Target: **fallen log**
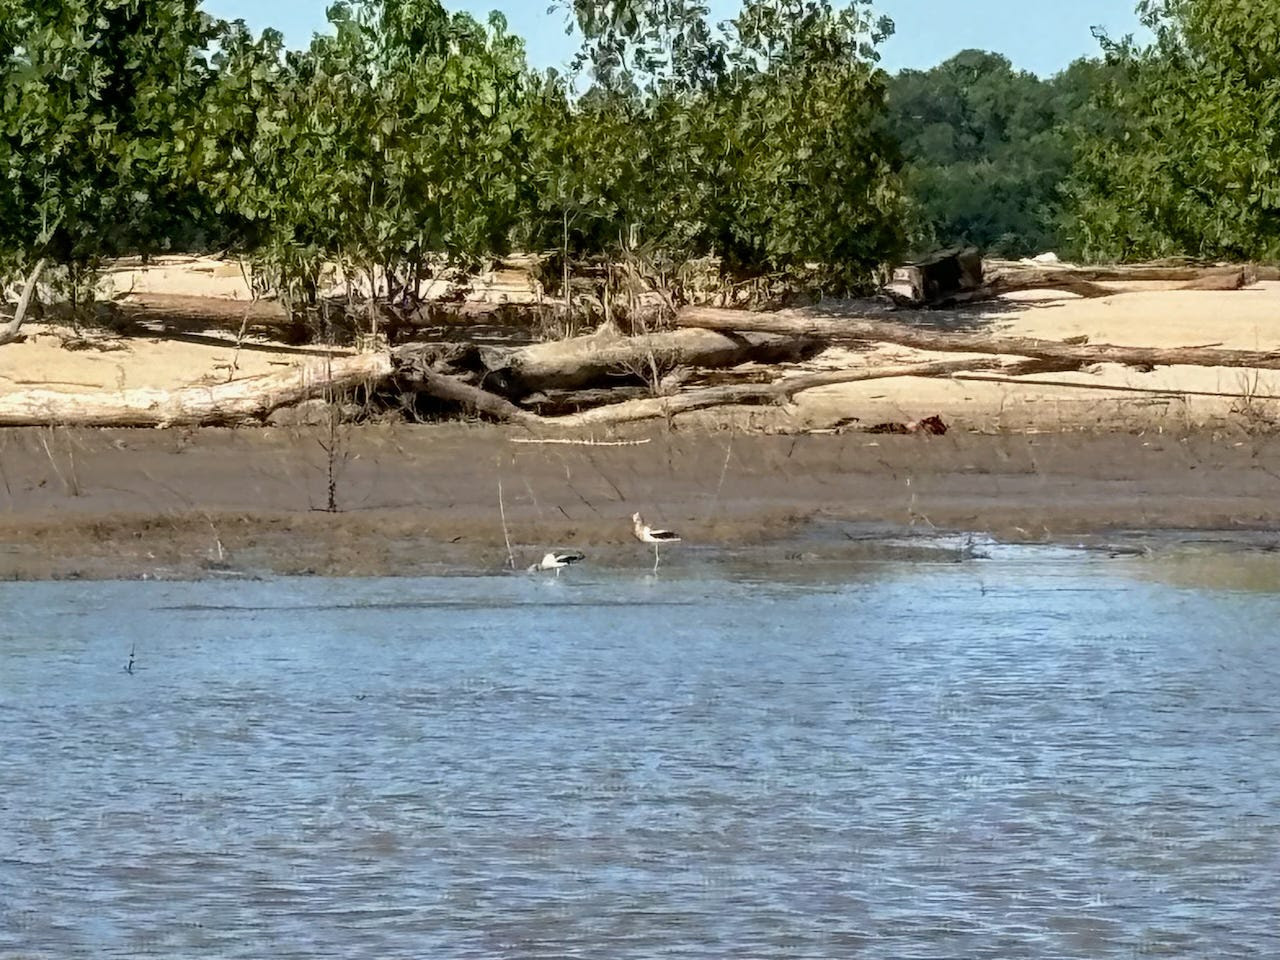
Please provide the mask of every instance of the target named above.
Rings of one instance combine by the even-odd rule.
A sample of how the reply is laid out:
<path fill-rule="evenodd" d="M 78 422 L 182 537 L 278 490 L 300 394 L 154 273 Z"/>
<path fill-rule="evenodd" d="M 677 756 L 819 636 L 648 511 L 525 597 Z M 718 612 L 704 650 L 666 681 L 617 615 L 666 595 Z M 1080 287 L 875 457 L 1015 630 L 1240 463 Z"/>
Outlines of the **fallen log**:
<path fill-rule="evenodd" d="M 993 275 L 1001 275 L 1011 278 L 1061 276 L 1097 283 L 1155 282 L 1190 282 L 1233 274 L 1237 271 L 1248 269 L 1251 276 L 1257 276 L 1258 268 L 1233 265 L 1213 265 L 1182 263 L 1116 264 L 1087 266 L 1062 263 L 1029 263 L 1024 261 L 988 260 L 984 264 Z"/>
<path fill-rule="evenodd" d="M 540 423 L 544 419 L 537 415 L 521 409 L 503 397 L 470 385 L 457 378 L 427 369 L 414 370 L 410 376 L 396 378 L 407 382 L 410 386 L 437 398 L 456 403 L 501 421 L 532 425 Z"/>
<path fill-rule="evenodd" d="M 200 332 L 214 330 L 264 336 L 294 344 L 306 334 L 306 325 L 293 318 L 278 300 L 235 300 L 223 298 L 154 293 L 132 293 L 114 302 L 114 306 L 124 323 L 141 325 L 165 333 Z"/>
<path fill-rule="evenodd" d="M 1242 289 L 1257 281 L 1256 273 L 1252 275 L 1243 266 L 1218 272 L 1209 272 L 1203 276 L 1181 284 L 1177 289 L 1191 291 L 1232 291 Z"/>
<path fill-rule="evenodd" d="M 992 276 L 980 287 L 971 291 L 962 291 L 947 299 L 945 303 L 929 303 L 930 306 L 950 305 L 994 299 L 1010 293 L 1040 290 L 1055 290 L 1074 294 L 1083 298 L 1090 299 L 1112 296 L 1116 291 L 1092 281 L 1065 273 L 1055 272 L 1027 272 L 1008 274 L 999 273 Z"/>
<path fill-rule="evenodd" d="M 911 298 L 900 298 L 903 305 L 935 309 L 993 299 L 1010 293 L 1038 290 L 1057 290 L 1088 298 L 1100 298 L 1124 292 L 1102 284 L 1154 280 L 1184 283 L 1177 289 L 1200 290 L 1235 290 L 1251 284 L 1258 278 L 1257 268 L 1237 266 L 1155 265 L 1122 265 L 1099 267 L 1081 267 L 1076 265 L 1019 261 L 983 261 L 975 248 L 944 251 L 905 267 L 899 276 L 911 283 Z"/>
<path fill-rule="evenodd" d="M 542 421 L 558 427 L 598 426 L 669 417 L 697 410 L 730 405 L 755 405 L 783 402 L 803 391 L 825 386 L 880 379 L 907 377 L 942 377 L 965 371 L 1005 369 L 1011 376 L 1062 368 L 1036 363 L 1005 367 L 997 360 L 970 359 L 827 371 L 790 377 L 767 384 L 739 384 L 706 388 L 672 396 L 628 401 Z"/>
<path fill-rule="evenodd" d="M 1175 289 L 1219 291 L 1238 290 L 1253 283 L 1257 276 L 1242 266 L 1188 268 L 1136 268 L 1128 275 L 1122 268 L 1092 268 L 1061 265 L 1032 265 L 1016 263 L 992 266 L 991 278 L 985 289 L 996 295 L 1005 293 L 1039 289 L 1056 289 L 1074 293 L 1086 298 L 1092 298 L 1117 295 L 1126 291 L 1102 285 L 1106 283 L 1120 283 L 1151 279 L 1162 279 L 1181 284 Z M 1158 271 L 1163 269 L 1169 276 L 1159 278 Z"/>
<path fill-rule="evenodd" d="M 762 313 L 703 307 L 687 307 L 676 317 L 680 327 L 763 332 L 824 339 L 833 342 L 884 342 L 928 351 L 1019 356 L 1084 365 L 1110 363 L 1142 367 L 1177 365 L 1280 369 L 1280 352 L 1195 347 L 1163 348 L 1121 346 L 1108 344 L 1075 344 L 1043 339 L 930 329 L 842 314 L 828 303 L 820 310 L 794 310 Z"/>
<path fill-rule="evenodd" d="M 233 425 L 262 420 L 275 409 L 382 380 L 392 373 L 392 361 L 386 352 L 335 357 L 298 366 L 287 371 L 213 384 L 169 390 L 146 388 L 110 392 L 66 393 L 45 389 L 33 389 L 0 396 L 0 426 L 57 425 L 135 427 L 162 427 L 182 425 Z"/>
<path fill-rule="evenodd" d="M 593 386 L 649 383 L 659 380 L 677 366 L 712 368 L 733 366 L 752 361 L 763 363 L 796 362 L 812 357 L 822 350 L 822 345 L 807 338 L 764 334 L 717 333 L 706 330 L 678 330 L 625 338 L 607 327 L 589 336 L 531 345 L 510 350 L 483 351 L 488 372 L 483 385 L 514 400 L 538 391 L 579 389 Z"/>

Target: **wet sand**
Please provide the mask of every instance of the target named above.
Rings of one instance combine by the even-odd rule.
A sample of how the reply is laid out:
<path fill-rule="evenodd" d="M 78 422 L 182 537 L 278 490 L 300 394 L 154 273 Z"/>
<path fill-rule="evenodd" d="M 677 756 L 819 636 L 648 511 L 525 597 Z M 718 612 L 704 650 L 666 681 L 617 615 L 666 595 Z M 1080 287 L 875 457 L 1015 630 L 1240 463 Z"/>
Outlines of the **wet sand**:
<path fill-rule="evenodd" d="M 937 533 L 989 534 L 1006 541 L 1114 542 L 1128 531 L 1224 531 L 1234 535 L 1280 531 L 1280 436 L 1237 428 L 1180 432 L 951 433 L 940 437 L 847 434 L 772 436 L 698 427 L 644 426 L 620 437 L 648 442 L 628 447 L 520 443 L 525 433 L 495 426 L 390 424 L 342 428 L 334 438 L 322 427 L 190 431 L 38 429 L 0 431 L 0 578 L 188 577 L 267 574 L 382 575 L 494 571 L 514 560 L 521 568 L 550 547 L 580 547 L 596 565 L 641 567 L 652 562 L 652 551 L 630 537 L 631 512 L 683 533 L 685 542 L 664 551 L 664 569 L 687 568 L 748 552 L 787 561 L 830 557 L 872 557 L 913 547 L 887 546 L 884 539 L 908 535 L 926 557 Z M 326 512 L 331 444 L 337 513 Z"/>

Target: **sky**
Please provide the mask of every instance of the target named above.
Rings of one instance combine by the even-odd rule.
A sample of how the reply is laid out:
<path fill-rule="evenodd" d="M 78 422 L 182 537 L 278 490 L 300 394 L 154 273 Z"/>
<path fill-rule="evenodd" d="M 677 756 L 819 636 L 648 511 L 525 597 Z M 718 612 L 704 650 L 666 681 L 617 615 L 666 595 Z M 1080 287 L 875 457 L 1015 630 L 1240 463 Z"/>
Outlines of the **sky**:
<path fill-rule="evenodd" d="M 882 66 L 893 72 L 905 68 L 926 69 L 969 47 L 1005 53 L 1016 67 L 1048 77 L 1079 57 L 1095 55 L 1100 51 L 1090 29 L 1099 25 L 1115 38 L 1131 32 L 1141 35 L 1132 0 L 971 0 L 965 4 L 942 0 L 877 0 L 874 10 L 895 20 L 896 34 L 882 47 Z M 548 0 L 443 0 L 447 9 L 468 11 L 484 19 L 493 8 L 506 14 L 511 31 L 525 38 L 529 62 L 538 68 L 564 65 L 576 48 L 576 41 L 565 34 L 563 14 L 547 14 Z M 244 20 L 256 32 L 269 26 L 280 30 L 291 47 L 304 47 L 314 32 L 326 29 L 325 10 L 331 0 L 204 0 L 204 9 L 215 17 Z M 710 0 L 714 19 L 725 19 L 738 10 L 740 0 Z"/>

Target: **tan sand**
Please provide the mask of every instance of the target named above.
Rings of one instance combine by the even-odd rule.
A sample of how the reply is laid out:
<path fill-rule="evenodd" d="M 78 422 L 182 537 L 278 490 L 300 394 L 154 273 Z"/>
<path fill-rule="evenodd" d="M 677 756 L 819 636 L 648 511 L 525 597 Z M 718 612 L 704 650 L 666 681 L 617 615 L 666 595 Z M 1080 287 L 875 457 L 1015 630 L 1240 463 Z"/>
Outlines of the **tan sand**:
<path fill-rule="evenodd" d="M 813 429 L 857 417 L 861 423 L 914 419 L 936 413 L 966 429 L 1064 430 L 1082 428 L 1214 424 L 1237 415 L 1263 420 L 1280 407 L 1280 371 L 1166 366 L 1149 373 L 1103 364 L 1090 372 L 1041 375 L 1017 384 L 910 378 L 822 388 L 804 393 L 786 411 L 745 411 L 745 422 L 776 429 Z M 1255 350 L 1280 349 L 1280 282 L 1229 292 L 1176 291 L 1158 283 L 1131 283 L 1127 292 L 1094 301 L 1045 292 L 1016 295 L 960 317 L 967 326 L 1012 335 L 1061 339 L 1086 335 L 1091 342 L 1162 347 L 1209 345 Z M 66 332 L 32 325 L 28 342 L 0 349 L 0 394 L 38 385 L 67 390 L 117 390 L 133 387 L 166 388 L 270 372 L 301 359 L 299 352 L 252 337 L 237 349 L 234 336 L 209 330 L 183 340 L 134 338 L 115 340 L 109 349 L 64 350 Z M 251 295 L 237 264 L 209 258 L 170 257 L 146 266 L 124 263 L 110 274 L 109 286 L 119 291 L 242 300 Z M 833 347 L 802 369 L 828 368 L 941 358 L 945 355 L 885 345 L 866 353 Z M 517 300 L 534 294 L 508 271 L 488 278 Z M 1071 388 L 1070 383 L 1128 388 L 1117 392 Z"/>

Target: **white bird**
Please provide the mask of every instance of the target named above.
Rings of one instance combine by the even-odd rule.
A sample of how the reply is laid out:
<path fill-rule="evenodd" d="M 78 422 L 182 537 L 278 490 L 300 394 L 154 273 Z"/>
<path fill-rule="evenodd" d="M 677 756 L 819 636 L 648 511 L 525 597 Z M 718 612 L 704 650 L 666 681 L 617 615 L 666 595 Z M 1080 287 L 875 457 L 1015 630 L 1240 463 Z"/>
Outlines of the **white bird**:
<path fill-rule="evenodd" d="M 656 572 L 659 562 L 659 544 L 681 542 L 681 537 L 673 531 L 653 528 L 644 522 L 641 513 L 637 512 L 632 515 L 634 536 L 642 542 L 654 544 L 655 558 L 654 571 Z"/>
<path fill-rule="evenodd" d="M 541 560 L 530 565 L 527 571 L 531 573 L 540 572 L 554 569 L 558 578 L 560 569 L 584 559 L 584 554 L 572 551 L 560 552 L 547 552 Z"/>

